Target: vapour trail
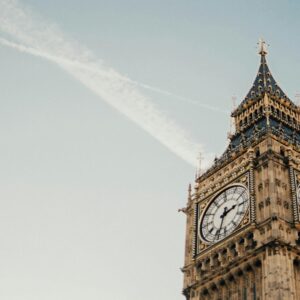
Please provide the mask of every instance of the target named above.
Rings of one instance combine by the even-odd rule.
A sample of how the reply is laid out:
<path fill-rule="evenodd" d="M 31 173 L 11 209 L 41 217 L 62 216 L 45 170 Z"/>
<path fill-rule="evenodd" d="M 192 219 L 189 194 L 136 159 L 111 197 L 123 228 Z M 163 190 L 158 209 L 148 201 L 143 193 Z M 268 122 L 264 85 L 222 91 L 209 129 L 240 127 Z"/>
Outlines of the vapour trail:
<path fill-rule="evenodd" d="M 46 59 L 55 63 L 60 62 L 80 68 L 89 70 L 93 72 L 99 73 L 104 76 L 106 75 L 101 70 L 92 68 L 86 65 L 79 62 L 75 62 L 62 57 L 56 57 L 39 51 L 31 47 L 24 46 L 24 45 L 12 42 L 4 38 L 0 37 L 0 44 L 10 47 L 21 52 L 29 54 Z M 143 88 L 165 95 L 174 99 L 174 98 L 203 108 L 217 112 L 229 114 L 230 112 L 226 110 L 206 104 L 184 97 L 176 95 L 175 94 L 165 90 L 142 83 L 132 80 L 124 76 L 123 80 L 136 85 Z"/>
<path fill-rule="evenodd" d="M 45 22 L 26 8 L 22 7 L 18 1 L 14 0 L 0 0 L 0 30 L 4 34 L 9 36 L 15 40 L 10 41 L 2 37 L 0 41 L 2 45 L 8 46 L 20 51 L 41 57 L 51 61 L 55 63 L 113 107 L 134 122 L 178 156 L 187 162 L 195 166 L 197 165 L 196 159 L 197 155 L 200 151 L 204 154 L 204 159 L 202 163 L 205 167 L 209 164 L 213 155 L 204 153 L 202 146 L 192 141 L 188 134 L 173 121 L 165 116 L 149 99 L 138 90 L 134 82 L 113 69 L 107 66 L 100 60 L 96 58 L 88 49 L 65 37 L 59 29 L 54 25 Z"/>
<path fill-rule="evenodd" d="M 180 96 L 168 91 L 155 87 L 142 83 L 138 83 L 136 84 L 144 88 L 170 97 L 175 98 L 184 102 L 186 102 L 212 111 L 221 113 L 226 114 L 230 114 L 230 111 L 229 110 L 221 109 L 217 107 L 202 103 L 186 97 Z"/>

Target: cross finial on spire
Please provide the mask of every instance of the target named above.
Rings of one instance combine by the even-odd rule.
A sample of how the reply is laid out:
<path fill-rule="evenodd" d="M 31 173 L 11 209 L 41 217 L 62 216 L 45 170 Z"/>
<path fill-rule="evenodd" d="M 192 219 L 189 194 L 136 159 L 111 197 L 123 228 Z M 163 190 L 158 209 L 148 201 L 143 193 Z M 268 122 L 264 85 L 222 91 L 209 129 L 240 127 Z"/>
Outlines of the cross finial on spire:
<path fill-rule="evenodd" d="M 196 172 L 196 177 L 200 176 L 201 174 L 201 170 L 202 172 L 201 168 L 202 168 L 201 162 L 202 164 L 202 154 L 200 151 L 199 154 L 197 158 L 198 158 L 198 164 Z"/>
<path fill-rule="evenodd" d="M 258 44 L 259 50 L 259 54 L 262 55 L 266 55 L 268 53 L 267 50 L 267 45 L 263 38 L 260 38 Z"/>

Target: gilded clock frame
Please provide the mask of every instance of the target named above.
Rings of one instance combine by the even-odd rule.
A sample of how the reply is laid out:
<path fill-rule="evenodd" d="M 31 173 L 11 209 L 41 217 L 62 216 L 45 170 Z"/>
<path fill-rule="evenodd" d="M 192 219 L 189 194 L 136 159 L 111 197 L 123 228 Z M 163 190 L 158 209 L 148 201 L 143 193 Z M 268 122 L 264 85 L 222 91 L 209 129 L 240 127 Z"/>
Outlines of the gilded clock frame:
<path fill-rule="evenodd" d="M 254 221 L 255 215 L 253 212 L 255 205 L 255 199 L 253 193 L 253 170 L 250 169 L 233 180 L 230 181 L 218 189 L 215 190 L 206 197 L 202 198 L 195 203 L 194 214 L 194 223 L 195 228 L 194 245 L 194 255 L 195 257 L 207 249 L 219 244 L 229 239 L 242 228 L 244 228 L 249 225 Z M 200 231 L 200 227 L 203 216 L 209 206 L 216 197 L 223 192 L 233 186 L 240 186 L 246 188 L 249 197 L 248 200 L 248 206 L 242 219 L 238 226 L 227 236 L 219 241 L 213 242 L 209 242 L 202 238 Z"/>
<path fill-rule="evenodd" d="M 239 183 L 233 183 L 226 186 L 225 186 L 212 196 L 210 200 L 206 203 L 205 207 L 200 214 L 198 218 L 198 222 L 197 233 L 200 240 L 204 243 L 208 245 L 211 245 L 219 242 L 227 238 L 233 234 L 240 226 L 241 224 L 244 220 L 246 215 L 249 214 L 250 200 L 250 192 L 249 187 L 243 184 Z M 243 188 L 247 191 L 248 200 L 247 198 L 247 206 L 244 212 L 243 216 L 238 224 L 233 231 L 223 238 L 215 242 L 209 241 L 206 240 L 202 235 L 201 225 L 204 217 L 208 209 L 215 199 L 225 191 L 231 188 L 232 187 L 236 187 L 239 186 Z"/>

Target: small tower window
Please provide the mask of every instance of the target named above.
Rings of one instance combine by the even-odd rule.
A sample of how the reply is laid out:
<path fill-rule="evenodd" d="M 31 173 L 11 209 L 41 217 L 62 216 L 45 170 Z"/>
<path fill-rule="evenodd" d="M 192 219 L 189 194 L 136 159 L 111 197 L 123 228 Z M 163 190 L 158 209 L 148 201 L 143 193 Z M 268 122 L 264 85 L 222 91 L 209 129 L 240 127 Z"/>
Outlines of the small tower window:
<path fill-rule="evenodd" d="M 256 285 L 257 284 L 253 283 L 253 288 L 252 286 L 253 292 L 253 300 L 256 300 L 257 299 L 256 294 Z"/>
<path fill-rule="evenodd" d="M 256 148 L 255 153 L 256 158 L 260 156 L 260 149 L 258 148 Z"/>
<path fill-rule="evenodd" d="M 282 117 L 285 121 L 286 119 L 286 114 L 284 113 L 282 113 Z"/>
<path fill-rule="evenodd" d="M 243 293 L 242 291 L 243 295 L 243 300 L 247 300 L 247 288 L 245 287 L 243 287 Z"/>
<path fill-rule="evenodd" d="M 255 110 L 253 114 L 253 118 L 256 119 L 257 117 L 257 110 Z"/>

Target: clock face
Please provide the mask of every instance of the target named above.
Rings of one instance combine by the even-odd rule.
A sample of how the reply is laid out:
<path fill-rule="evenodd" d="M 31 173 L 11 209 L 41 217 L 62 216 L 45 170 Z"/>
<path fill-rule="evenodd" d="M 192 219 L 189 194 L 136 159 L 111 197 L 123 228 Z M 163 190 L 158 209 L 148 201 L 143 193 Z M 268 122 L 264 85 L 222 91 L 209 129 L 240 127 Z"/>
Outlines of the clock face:
<path fill-rule="evenodd" d="M 212 201 L 204 213 L 201 219 L 199 231 L 202 238 L 203 239 L 208 242 L 216 242 L 224 238 L 233 232 L 242 220 L 245 214 L 249 204 L 249 196 L 248 191 L 244 186 L 235 185 L 237 186 L 232 186 L 225 190 L 216 197 Z"/>

